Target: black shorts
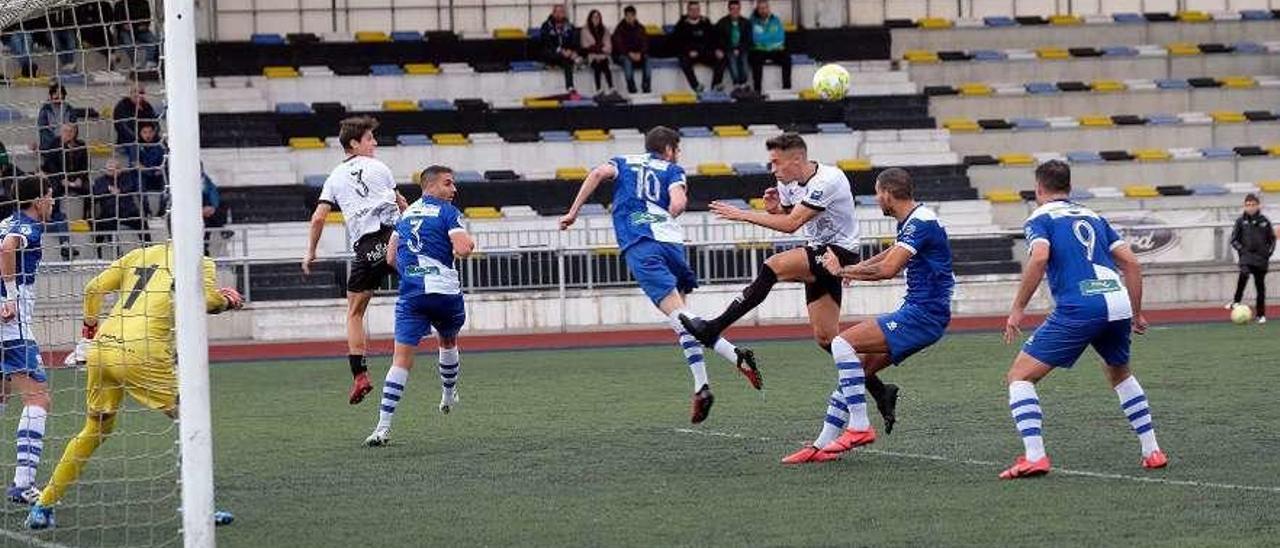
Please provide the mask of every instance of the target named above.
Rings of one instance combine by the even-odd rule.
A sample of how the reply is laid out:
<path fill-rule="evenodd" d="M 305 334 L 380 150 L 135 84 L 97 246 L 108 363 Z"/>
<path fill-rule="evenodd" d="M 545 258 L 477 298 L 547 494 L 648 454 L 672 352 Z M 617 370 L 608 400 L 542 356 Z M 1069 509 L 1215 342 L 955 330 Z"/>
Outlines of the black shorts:
<path fill-rule="evenodd" d="M 377 290 L 393 271 L 386 261 L 388 251 L 387 244 L 393 228 L 389 226 L 384 226 L 379 231 L 362 236 L 355 244 L 354 251 L 356 256 L 352 263 L 347 285 L 348 292 L 363 292 Z"/>
<path fill-rule="evenodd" d="M 806 303 L 812 303 L 829 294 L 837 304 L 842 304 L 842 279 L 830 273 L 822 263 L 822 259 L 828 249 L 834 251 L 842 266 L 846 266 L 857 263 L 860 259 L 859 253 L 835 245 L 821 245 L 816 247 L 805 246 L 809 261 L 809 268 L 815 278 L 814 282 L 805 284 Z"/>

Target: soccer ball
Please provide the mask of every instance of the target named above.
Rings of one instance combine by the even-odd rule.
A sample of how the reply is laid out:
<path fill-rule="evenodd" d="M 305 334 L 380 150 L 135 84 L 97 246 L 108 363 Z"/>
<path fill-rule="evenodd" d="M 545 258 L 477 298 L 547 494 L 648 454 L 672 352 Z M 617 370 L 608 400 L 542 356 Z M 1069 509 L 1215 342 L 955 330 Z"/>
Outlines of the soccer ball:
<path fill-rule="evenodd" d="M 838 64 L 825 64 L 814 73 L 812 87 L 820 99 L 831 101 L 842 99 L 847 93 L 850 82 L 850 77 L 848 71 Z"/>
<path fill-rule="evenodd" d="M 1232 307 L 1230 314 L 1231 320 L 1234 323 L 1240 325 L 1247 323 L 1253 319 L 1253 312 L 1249 306 L 1241 304 Z"/>

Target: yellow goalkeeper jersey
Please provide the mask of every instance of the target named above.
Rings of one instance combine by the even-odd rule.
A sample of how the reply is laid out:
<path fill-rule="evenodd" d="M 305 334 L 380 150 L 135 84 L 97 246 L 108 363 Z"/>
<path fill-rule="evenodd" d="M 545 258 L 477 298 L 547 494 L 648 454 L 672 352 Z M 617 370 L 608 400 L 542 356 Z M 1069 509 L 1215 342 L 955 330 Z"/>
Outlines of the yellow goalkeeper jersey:
<path fill-rule="evenodd" d="M 85 318 L 98 318 L 104 299 L 109 293 L 118 293 L 114 306 L 106 319 L 101 324 L 94 343 L 123 346 L 157 361 L 171 361 L 173 353 L 173 276 L 171 268 L 173 257 L 172 245 L 166 243 L 136 249 L 115 261 L 86 284 L 82 311 Z M 229 303 L 218 290 L 215 263 L 209 258 L 203 257 L 205 299 L 207 312 L 216 313 L 225 310 Z"/>

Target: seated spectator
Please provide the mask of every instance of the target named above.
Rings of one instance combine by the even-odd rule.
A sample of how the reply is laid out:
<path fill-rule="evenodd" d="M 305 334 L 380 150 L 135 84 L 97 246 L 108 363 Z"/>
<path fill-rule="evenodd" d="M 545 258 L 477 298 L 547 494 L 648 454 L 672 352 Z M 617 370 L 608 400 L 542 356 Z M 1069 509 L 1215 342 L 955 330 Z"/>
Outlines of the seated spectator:
<path fill-rule="evenodd" d="M 671 40 L 677 53 L 681 68 L 690 87 L 697 92 L 701 92 L 705 89 L 698 81 L 693 69 L 694 64 L 700 64 L 714 68 L 712 87 L 719 86 L 723 78 L 723 68 L 718 60 L 724 53 L 717 48 L 718 43 L 715 31 L 709 20 L 702 17 L 699 3 L 695 0 L 687 3 L 686 14 L 675 26 Z"/>
<path fill-rule="evenodd" d="M 609 60 L 612 49 L 612 38 L 611 34 L 603 22 L 601 11 L 593 9 L 589 12 L 586 25 L 581 33 L 581 47 L 587 58 L 588 63 L 592 69 L 595 88 L 598 93 L 613 92 L 614 84 Z M 602 75 L 607 85 L 607 89 L 601 87 Z"/>
<path fill-rule="evenodd" d="M 144 242 L 150 242 L 145 220 L 140 213 L 137 174 L 137 170 L 125 170 L 121 168 L 122 161 L 113 157 L 107 161 L 102 172 L 94 181 L 92 188 L 92 227 L 97 258 L 103 259 L 102 244 L 114 242 L 114 232 L 121 227 L 139 231 Z"/>
<path fill-rule="evenodd" d="M 43 156 L 40 169 L 48 178 L 54 189 L 55 199 L 66 196 L 75 197 L 83 196 L 89 193 L 89 154 L 84 142 L 78 138 L 78 125 L 71 123 L 66 123 L 61 126 L 59 146 Z M 61 209 L 61 202 L 55 202 L 55 210 Z M 73 214 L 71 218 L 79 218 L 79 215 Z"/>
<path fill-rule="evenodd" d="M 576 30 L 567 18 L 564 4 L 558 4 L 553 7 L 552 13 L 542 25 L 540 29 L 541 53 L 541 60 L 547 65 L 560 67 L 564 73 L 565 87 L 571 94 L 576 92 L 574 84 L 574 70 L 581 57 L 578 52 L 579 42 Z"/>
<path fill-rule="evenodd" d="M 57 57 L 61 72 L 73 72 L 76 68 L 75 55 L 80 46 L 76 26 L 75 8 L 70 7 L 49 10 L 47 17 L 52 38 L 52 45 Z"/>
<path fill-rule="evenodd" d="M 114 6 L 106 0 L 98 0 L 75 4 L 74 15 L 79 32 L 82 47 L 88 49 L 96 49 L 105 56 L 109 64 L 113 61 L 110 53 L 115 41 L 113 29 L 114 25 Z"/>
<path fill-rule="evenodd" d="M 0 182 L 6 182 L 10 179 L 17 178 L 27 175 L 21 169 L 14 165 L 3 142 L 0 142 Z M 3 190 L 4 185 L 0 184 L 0 190 Z"/>
<path fill-rule="evenodd" d="M 38 137 L 37 147 L 41 154 L 41 164 L 47 161 L 45 156 L 60 148 L 59 135 L 63 124 L 74 124 L 85 118 L 96 117 L 96 113 L 87 109 L 77 108 L 70 104 L 67 100 L 65 87 L 58 83 L 52 83 L 48 89 L 48 101 L 41 106 L 37 117 Z"/>
<path fill-rule="evenodd" d="M 130 167 L 137 170 L 143 199 L 142 212 L 146 217 L 163 216 L 165 209 L 164 191 L 166 191 L 167 167 L 167 147 L 160 137 L 158 125 L 152 121 L 139 124 L 139 139 L 133 151 L 133 156 L 130 160 Z"/>
<path fill-rule="evenodd" d="M 202 179 L 202 215 L 204 219 L 205 231 L 204 238 L 206 255 L 210 254 L 209 245 L 210 235 L 215 231 L 211 230 L 223 227 L 227 224 L 227 210 L 220 198 L 220 193 L 216 185 L 204 170 L 202 165 L 201 175 Z"/>
<path fill-rule="evenodd" d="M 0 31 L 0 41 L 8 48 L 9 55 L 18 63 L 21 77 L 33 78 L 38 76 L 38 68 L 31 54 L 33 46 L 32 32 L 38 25 L 31 20 L 14 23 Z M 0 66 L 0 70 L 8 68 Z"/>
<path fill-rule="evenodd" d="M 158 66 L 159 56 L 159 47 L 157 37 L 151 29 L 151 8 L 149 0 L 117 0 L 114 11 L 114 20 L 117 24 L 117 43 L 130 52 L 131 67 L 135 70 L 153 70 Z"/>
<path fill-rule="evenodd" d="M 728 0 L 728 14 L 719 20 L 716 25 L 720 45 L 720 49 L 723 53 L 722 65 L 727 68 L 733 84 L 736 88 L 743 88 L 748 83 L 748 53 L 751 48 L 753 31 L 750 21 L 742 16 L 740 0 Z"/>
<path fill-rule="evenodd" d="M 641 88 L 646 94 L 651 92 L 651 70 L 648 58 L 648 38 L 645 26 L 637 20 L 636 10 L 634 6 L 629 5 L 624 8 L 624 17 L 618 24 L 613 35 L 613 52 L 617 63 L 622 66 L 627 86 L 628 92 L 632 94 L 637 92 L 634 76 L 635 68 L 640 68 L 642 72 L 642 84 Z"/>
<path fill-rule="evenodd" d="M 752 26 L 752 43 L 749 57 L 754 88 L 758 92 L 762 92 L 763 67 L 766 62 L 772 62 L 780 65 L 782 70 L 782 84 L 784 89 L 791 89 L 791 57 L 785 46 L 785 30 L 782 21 L 770 11 L 768 0 L 757 0 L 755 9 L 750 19 Z"/>
<path fill-rule="evenodd" d="M 135 77 L 131 79 L 130 95 L 121 99 L 113 108 L 112 115 L 117 147 L 124 156 L 129 157 L 133 156 L 131 148 L 138 140 L 138 125 L 144 123 L 153 123 L 157 121 L 157 114 L 151 103 L 147 102 L 145 85 Z"/>

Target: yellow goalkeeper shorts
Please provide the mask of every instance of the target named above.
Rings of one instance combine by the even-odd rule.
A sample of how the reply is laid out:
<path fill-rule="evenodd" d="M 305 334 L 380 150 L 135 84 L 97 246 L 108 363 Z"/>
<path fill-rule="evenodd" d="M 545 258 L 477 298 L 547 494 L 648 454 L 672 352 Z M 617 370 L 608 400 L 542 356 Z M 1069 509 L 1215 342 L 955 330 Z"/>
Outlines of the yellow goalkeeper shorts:
<path fill-rule="evenodd" d="M 177 381 L 172 361 L 168 358 L 160 360 L 129 346 L 94 343 L 86 355 L 87 380 L 86 397 L 88 413 L 114 413 L 118 411 L 125 393 L 142 405 L 155 410 L 166 411 L 175 408 L 177 403 Z"/>

